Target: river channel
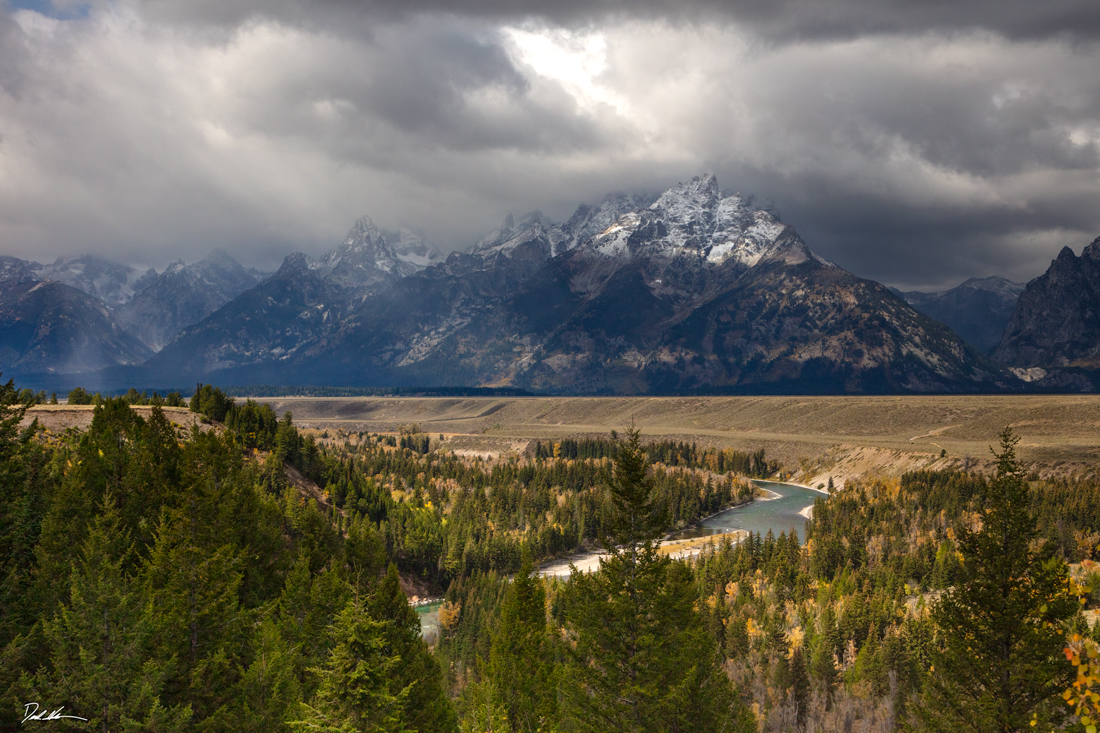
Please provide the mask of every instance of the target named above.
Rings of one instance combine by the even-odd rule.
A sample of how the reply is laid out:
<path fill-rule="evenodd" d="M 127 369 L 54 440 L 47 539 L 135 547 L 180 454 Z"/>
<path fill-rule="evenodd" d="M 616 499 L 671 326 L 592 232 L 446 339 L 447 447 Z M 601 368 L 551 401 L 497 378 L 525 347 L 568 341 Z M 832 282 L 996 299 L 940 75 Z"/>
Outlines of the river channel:
<path fill-rule="evenodd" d="M 438 638 L 439 630 L 439 610 L 443 601 L 437 601 L 429 604 L 418 605 L 414 607 L 419 617 L 421 629 L 421 636 L 432 643 Z"/>
<path fill-rule="evenodd" d="M 747 505 L 729 509 L 702 520 L 697 527 L 674 533 L 669 539 L 674 540 L 705 536 L 739 530 L 751 531 L 764 536 L 770 528 L 776 536 L 793 528 L 797 529 L 800 540 L 805 540 L 805 517 L 799 513 L 812 505 L 816 499 L 826 495 L 821 492 L 792 484 L 760 480 L 753 480 L 756 485 L 779 497 L 767 500 L 759 498 Z"/>
<path fill-rule="evenodd" d="M 813 504 L 815 500 L 826 495 L 821 492 L 791 484 L 754 479 L 755 484 L 778 498 L 764 499 L 758 498 L 749 504 L 729 509 L 702 520 L 697 527 L 677 532 L 669 536 L 668 540 L 678 540 L 743 530 L 765 535 L 770 528 L 776 537 L 782 532 L 788 532 L 793 528 L 797 530 L 800 541 L 805 539 L 805 517 L 799 513 Z M 573 563 L 583 570 L 595 569 L 600 553 L 590 553 L 585 555 L 575 556 L 540 569 L 539 574 L 549 576 L 564 576 L 570 573 L 569 563 Z M 438 635 L 438 616 L 439 602 L 416 608 L 420 616 L 422 633 L 425 638 L 432 639 Z"/>

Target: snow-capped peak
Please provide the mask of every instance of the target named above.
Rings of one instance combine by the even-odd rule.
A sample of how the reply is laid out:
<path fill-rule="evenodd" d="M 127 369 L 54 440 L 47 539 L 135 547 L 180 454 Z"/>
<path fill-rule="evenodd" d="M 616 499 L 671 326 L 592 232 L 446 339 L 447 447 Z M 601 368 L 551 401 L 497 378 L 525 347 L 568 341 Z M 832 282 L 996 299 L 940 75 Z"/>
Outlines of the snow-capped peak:
<path fill-rule="evenodd" d="M 362 216 L 355 223 L 340 246 L 329 252 L 320 260 L 318 269 L 328 282 L 344 287 L 355 288 L 374 287 L 384 282 L 390 282 L 412 273 L 418 268 L 401 260 L 390 243 L 386 239 L 369 216 Z"/>
<path fill-rule="evenodd" d="M 581 205 L 569 220 L 560 227 L 562 234 L 561 240 L 555 244 L 554 255 L 570 250 L 595 237 L 608 234 L 612 230 L 617 231 L 616 226 L 621 218 L 647 207 L 652 200 L 619 193 L 606 196 L 597 206 Z"/>
<path fill-rule="evenodd" d="M 322 266 L 335 266 L 341 261 L 347 258 L 361 258 L 364 254 L 375 259 L 395 259 L 392 250 L 379 230 L 368 216 L 363 216 L 357 220 L 341 245 L 327 254 L 322 260 Z"/>
<path fill-rule="evenodd" d="M 798 236 L 772 213 L 741 194 L 722 195 L 714 175 L 708 174 L 677 185 L 664 192 L 648 207 L 614 211 L 614 218 L 605 215 L 599 222 L 601 226 L 584 241 L 584 248 L 601 256 L 617 258 L 640 255 L 659 258 L 694 257 L 713 265 L 732 262 L 749 268 L 765 261 L 779 261 L 796 264 L 812 259 L 823 264 L 830 264 L 813 255 Z M 592 221 L 591 213 L 584 210 L 583 220 Z"/>
<path fill-rule="evenodd" d="M 649 208 L 668 222 L 684 227 L 697 226 L 708 226 L 713 223 L 716 209 L 721 196 L 716 179 L 713 173 L 693 178 L 687 183 L 678 184 L 665 192 Z"/>
<path fill-rule="evenodd" d="M 510 213 L 505 217 L 500 228 L 490 233 L 477 242 L 471 252 L 485 256 L 494 253 L 509 254 L 517 247 L 528 242 L 537 241 L 543 244 L 549 257 L 552 247 L 551 231 L 559 234 L 552 239 L 560 239 L 560 227 L 555 225 L 538 210 L 522 214 Z"/>

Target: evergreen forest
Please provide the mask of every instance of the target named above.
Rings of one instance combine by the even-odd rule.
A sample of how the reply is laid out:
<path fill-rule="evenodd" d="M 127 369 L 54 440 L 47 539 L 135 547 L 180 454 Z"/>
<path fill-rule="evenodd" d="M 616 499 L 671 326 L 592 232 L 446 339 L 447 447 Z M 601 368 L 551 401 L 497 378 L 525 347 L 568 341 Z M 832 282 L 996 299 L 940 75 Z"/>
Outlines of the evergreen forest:
<path fill-rule="evenodd" d="M 674 560 L 661 550 L 668 532 L 757 497 L 751 478 L 772 476 L 783 468 L 764 454 L 646 439 L 637 432 L 534 443 L 527 452 L 490 459 L 460 455 L 413 424 L 392 435 L 302 430 L 288 414 L 203 384 L 189 397 L 131 392 L 114 398 L 74 391 L 69 403 L 95 405 L 89 428 L 56 434 L 34 423 L 20 428 L 27 406 L 47 400 L 8 381 L 0 398 L 0 730 L 195 731 L 958 731 L 1077 730 L 1095 733 L 1098 636 L 1088 619 L 1100 604 L 1100 484 L 1090 479 L 1029 480 L 1016 457 L 1014 434 L 1002 434 L 993 475 L 924 471 L 893 480 L 852 482 L 816 503 L 805 530 L 790 528 L 734 543 L 727 537 L 692 560 Z M 598 571 L 554 579 L 537 575 L 540 563 L 595 549 L 604 552 Z M 440 598 L 438 634 L 423 637 L 413 596 Z M 187 430 L 169 418 L 184 408 L 199 419 Z"/>

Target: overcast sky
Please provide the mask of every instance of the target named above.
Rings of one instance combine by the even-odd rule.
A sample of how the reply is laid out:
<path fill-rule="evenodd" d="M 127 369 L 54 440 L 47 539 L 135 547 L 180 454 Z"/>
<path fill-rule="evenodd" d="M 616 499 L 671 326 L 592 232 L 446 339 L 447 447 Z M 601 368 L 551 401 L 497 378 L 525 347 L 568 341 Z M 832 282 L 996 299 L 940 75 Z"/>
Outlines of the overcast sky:
<path fill-rule="evenodd" d="M 539 0 L 118 0 L 84 3 L 12 0 L 0 10 L 0 253 L 40 260 L 89 252 L 159 268 L 180 256 L 189 263 L 222 246 L 245 264 L 274 268 L 288 251 L 320 252 L 337 244 L 358 216 L 367 213 L 383 228 L 407 227 L 448 248 L 467 245 L 512 210 L 538 209 L 558 220 L 613 191 L 655 193 L 701 172 L 715 172 L 722 187 L 768 199 L 814 250 L 857 274 L 906 288 L 950 287 L 967 277 L 1000 274 L 1023 282 L 1041 273 L 1064 245 L 1078 252 L 1100 233 L 1100 2 L 984 0 L 956 3 L 928 0 L 543 1 Z"/>

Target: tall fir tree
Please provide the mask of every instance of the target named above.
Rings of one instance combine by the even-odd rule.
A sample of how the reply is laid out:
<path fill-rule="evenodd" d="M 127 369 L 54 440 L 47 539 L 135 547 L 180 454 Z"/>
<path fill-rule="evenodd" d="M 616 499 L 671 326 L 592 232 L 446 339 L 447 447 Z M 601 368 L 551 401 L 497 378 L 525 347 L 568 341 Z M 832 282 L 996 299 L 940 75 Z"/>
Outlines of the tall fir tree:
<path fill-rule="evenodd" d="M 229 708 L 223 716 L 227 729 L 240 733 L 283 733 L 290 730 L 287 719 L 302 697 L 299 665 L 301 656 L 298 648 L 290 644 L 281 632 L 279 624 L 274 617 L 278 602 L 273 602 L 261 611 L 261 617 L 249 636 L 251 662 L 242 675 L 231 697 Z"/>
<path fill-rule="evenodd" d="M 21 717 L 16 714 L 21 703 L 18 682 L 24 670 L 39 662 L 36 652 L 41 640 L 40 633 L 32 640 L 27 633 L 34 627 L 42 605 L 35 602 L 39 594 L 30 591 L 35 584 L 36 564 L 36 549 L 41 523 L 42 487 L 27 477 L 26 450 L 30 444 L 28 431 L 20 431 L 19 425 L 26 411 L 12 380 L 0 384 L 0 512 L 0 728 L 16 729 Z"/>
<path fill-rule="evenodd" d="M 462 695 L 467 704 L 467 710 L 463 716 L 461 729 L 462 733 L 513 733 L 513 729 L 509 721 L 507 711 L 502 701 L 500 692 L 492 681 L 486 677 L 478 681 L 468 683 Z"/>
<path fill-rule="evenodd" d="M 25 414 L 26 406 L 21 403 L 13 381 L 9 380 L 6 384 L 0 384 L 0 502 L 0 648 L 21 632 L 33 625 L 36 610 L 29 588 L 33 584 L 36 564 L 35 546 L 38 542 L 48 483 L 43 473 L 44 453 L 31 439 L 33 432 L 30 428 L 21 431 L 19 425 Z"/>
<path fill-rule="evenodd" d="M 1064 659 L 1064 623 L 1076 614 L 1079 602 L 1070 591 L 1066 564 L 1039 540 L 1035 523 L 1029 512 L 1028 487 L 1015 454 L 1017 439 L 1007 427 L 1001 435 L 995 476 L 987 485 L 980 514 L 980 530 L 964 530 L 959 537 L 960 562 L 955 586 L 947 591 L 930 612 L 938 637 L 929 653 L 923 700 L 913 708 L 912 725 L 920 730 L 947 732 L 1006 733 L 1028 730 L 1035 724 L 1048 726 L 1065 712 L 1059 695 L 1073 679 L 1073 670 Z"/>
<path fill-rule="evenodd" d="M 368 606 L 372 616 L 384 623 L 382 631 L 385 642 L 384 652 L 398 659 L 388 676 L 389 692 L 395 697 L 403 696 L 403 716 L 408 729 L 428 733 L 457 731 L 457 716 L 444 688 L 442 670 L 421 636 L 419 617 L 410 605 L 400 585 L 397 567 L 390 563 L 387 574 L 378 583 L 372 595 Z"/>
<path fill-rule="evenodd" d="M 43 633 L 50 651 L 48 663 L 41 668 L 34 684 L 37 699 L 54 701 L 55 705 L 64 704 L 68 712 L 87 718 L 87 728 L 104 731 L 131 730 L 175 731 L 188 729 L 192 711 L 188 705 L 165 706 L 160 697 L 172 663 L 166 659 L 149 658 L 150 627 L 142 615 L 140 588 L 127 571 L 133 549 L 121 522 L 110 490 L 104 494 L 102 512 L 96 519 L 72 567 L 69 599 L 51 620 L 43 621 Z"/>
<path fill-rule="evenodd" d="M 239 677 L 249 619 L 240 602 L 243 555 L 236 539 L 240 529 L 232 520 L 235 482 L 225 463 L 227 457 L 215 448 L 219 439 L 195 436 L 188 446 L 190 476 L 186 477 L 179 507 L 164 510 L 143 573 L 146 618 L 152 629 L 157 657 L 164 659 L 176 658 L 176 672 L 166 688 L 169 702 L 191 705 L 196 718 L 217 726 L 217 716 L 231 705 L 230 693 Z"/>
<path fill-rule="evenodd" d="M 556 683 L 553 666 L 554 655 L 547 629 L 546 612 L 546 594 L 539 579 L 532 575 L 532 564 L 529 551 L 524 548 L 521 568 L 510 585 L 502 604 L 500 621 L 492 640 L 488 677 L 499 692 L 500 701 L 506 711 L 512 730 L 527 733 L 544 729 L 556 719 Z"/>
<path fill-rule="evenodd" d="M 389 680 L 400 660 L 387 649 L 383 622 L 371 618 L 362 602 L 356 599 L 347 604 L 329 630 L 332 648 L 323 665 L 312 670 L 320 679 L 318 689 L 308 702 L 302 702 L 294 712 L 290 725 L 292 729 L 325 733 L 398 733 L 408 730 L 404 716 L 405 702 L 409 694 L 408 687 L 392 694 Z"/>
<path fill-rule="evenodd" d="M 657 499 L 641 446 L 639 431 L 632 427 L 617 454 L 609 487 L 609 510 L 602 539 L 606 553 L 596 573 L 573 572 L 566 594 L 566 632 L 569 664 L 564 674 L 562 724 L 569 731 L 709 731 L 750 730 L 751 721 L 719 665 L 714 642 L 694 608 L 696 594 L 689 569 L 658 554 L 659 540 L 665 530 L 665 516 Z"/>

